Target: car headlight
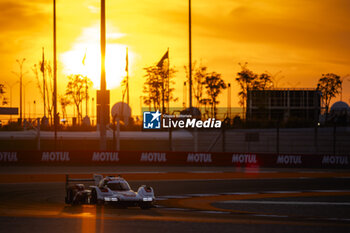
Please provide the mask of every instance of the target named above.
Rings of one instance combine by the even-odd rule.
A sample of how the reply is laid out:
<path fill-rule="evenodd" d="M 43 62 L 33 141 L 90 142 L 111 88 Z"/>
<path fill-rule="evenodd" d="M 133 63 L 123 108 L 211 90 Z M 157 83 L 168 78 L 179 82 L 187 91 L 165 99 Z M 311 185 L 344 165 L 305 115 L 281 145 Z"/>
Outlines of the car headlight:
<path fill-rule="evenodd" d="M 147 197 L 143 198 L 143 201 L 152 201 L 152 198 L 150 197 Z"/>
<path fill-rule="evenodd" d="M 114 197 L 104 197 L 104 200 L 107 201 L 118 201 L 118 198 Z"/>

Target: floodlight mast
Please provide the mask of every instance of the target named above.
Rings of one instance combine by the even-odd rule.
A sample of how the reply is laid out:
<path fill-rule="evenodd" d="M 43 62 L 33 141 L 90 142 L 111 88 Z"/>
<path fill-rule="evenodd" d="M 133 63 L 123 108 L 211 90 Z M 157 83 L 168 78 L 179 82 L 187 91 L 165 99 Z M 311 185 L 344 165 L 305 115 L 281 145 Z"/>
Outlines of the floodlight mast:
<path fill-rule="evenodd" d="M 192 33 L 191 10 L 191 0 L 189 0 L 189 107 L 191 112 L 190 112 L 192 115 Z"/>
<path fill-rule="evenodd" d="M 106 126 L 107 122 L 105 122 L 107 112 L 106 111 L 107 104 L 106 102 L 107 98 L 106 89 L 106 84 L 105 63 L 105 58 L 106 40 L 105 19 L 105 0 L 101 0 L 101 22 L 100 33 L 101 55 L 101 71 L 100 92 L 100 102 L 101 100 L 100 109 L 100 118 L 99 116 L 100 122 L 100 150 L 107 150 L 106 133 Z"/>
<path fill-rule="evenodd" d="M 54 146 L 56 151 L 57 149 L 57 138 L 58 122 L 57 103 L 57 59 L 56 40 L 56 0 L 54 0 L 53 5 L 53 21 L 54 19 L 53 28 L 53 53 L 53 66 L 54 73 L 53 71 L 54 79 L 54 91 L 53 96 L 54 114 Z"/>

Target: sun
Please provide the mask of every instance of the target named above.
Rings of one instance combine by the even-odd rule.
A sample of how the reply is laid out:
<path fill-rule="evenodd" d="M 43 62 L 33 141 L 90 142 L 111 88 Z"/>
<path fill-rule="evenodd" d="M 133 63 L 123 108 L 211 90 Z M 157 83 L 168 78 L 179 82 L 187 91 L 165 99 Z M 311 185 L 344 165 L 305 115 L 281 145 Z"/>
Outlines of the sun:
<path fill-rule="evenodd" d="M 101 63 L 99 30 L 99 26 L 95 24 L 95 26 L 84 29 L 82 34 L 73 45 L 72 49 L 62 54 L 60 57 L 64 67 L 63 71 L 66 75 L 75 74 L 80 74 L 85 75 L 92 80 L 94 88 L 99 89 L 100 87 L 100 82 L 101 72 L 100 74 Z M 123 79 L 126 75 L 126 45 L 115 43 L 108 43 L 108 40 L 118 38 L 123 36 L 123 34 L 113 32 L 106 35 L 107 39 L 106 52 L 106 76 L 107 88 L 110 89 L 115 88 L 120 86 Z M 131 66 L 133 55 L 129 48 L 129 66 Z"/>

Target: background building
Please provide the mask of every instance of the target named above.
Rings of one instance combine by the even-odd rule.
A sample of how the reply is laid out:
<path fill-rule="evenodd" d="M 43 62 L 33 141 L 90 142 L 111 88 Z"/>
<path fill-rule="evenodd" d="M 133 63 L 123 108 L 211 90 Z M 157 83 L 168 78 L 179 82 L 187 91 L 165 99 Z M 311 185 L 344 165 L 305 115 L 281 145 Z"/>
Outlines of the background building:
<path fill-rule="evenodd" d="M 315 89 L 270 89 L 268 90 L 248 90 L 247 95 L 247 103 L 246 118 L 249 120 L 284 120 L 284 121 L 292 119 L 305 120 L 313 121 L 318 119 L 321 107 L 321 93 Z"/>

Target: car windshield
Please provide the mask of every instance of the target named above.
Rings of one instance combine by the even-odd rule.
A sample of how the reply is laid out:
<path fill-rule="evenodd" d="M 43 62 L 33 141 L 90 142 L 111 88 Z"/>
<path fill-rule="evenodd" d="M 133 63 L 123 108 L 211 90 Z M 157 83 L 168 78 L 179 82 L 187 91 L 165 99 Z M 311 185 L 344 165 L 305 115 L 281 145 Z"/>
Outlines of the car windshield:
<path fill-rule="evenodd" d="M 125 182 L 119 182 L 117 183 L 109 183 L 108 182 L 107 187 L 110 189 L 114 191 L 126 191 L 130 190 L 130 186 Z"/>

